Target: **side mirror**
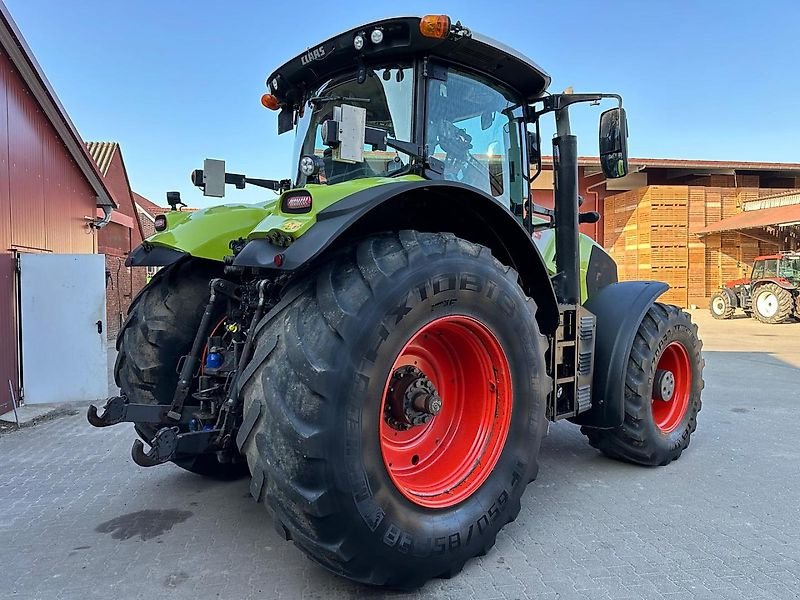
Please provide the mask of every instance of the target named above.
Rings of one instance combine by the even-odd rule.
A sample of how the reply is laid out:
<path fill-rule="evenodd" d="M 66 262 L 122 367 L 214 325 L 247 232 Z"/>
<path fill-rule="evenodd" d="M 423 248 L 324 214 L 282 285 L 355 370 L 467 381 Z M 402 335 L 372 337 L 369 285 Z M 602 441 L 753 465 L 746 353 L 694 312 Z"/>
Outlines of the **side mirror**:
<path fill-rule="evenodd" d="M 194 186 L 201 188 L 204 196 L 222 198 L 225 194 L 225 184 L 226 180 L 225 167 L 225 160 L 205 159 L 202 171 L 199 168 L 191 173 L 191 180 Z"/>
<path fill-rule="evenodd" d="M 599 147 L 601 167 L 606 177 L 612 179 L 623 177 L 628 174 L 627 125 L 625 110 L 621 107 L 607 110 L 601 114 L 599 130 Z"/>
<path fill-rule="evenodd" d="M 538 132 L 538 126 L 536 131 L 527 131 L 526 133 L 528 149 L 528 162 L 531 164 L 538 164 L 541 155 L 539 131 Z"/>

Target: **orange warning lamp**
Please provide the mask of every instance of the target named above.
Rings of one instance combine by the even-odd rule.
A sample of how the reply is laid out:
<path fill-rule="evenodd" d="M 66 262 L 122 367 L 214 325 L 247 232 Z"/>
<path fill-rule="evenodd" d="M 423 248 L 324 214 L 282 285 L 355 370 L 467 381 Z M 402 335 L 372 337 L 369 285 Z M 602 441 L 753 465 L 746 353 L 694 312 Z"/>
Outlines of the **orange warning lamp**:
<path fill-rule="evenodd" d="M 273 110 L 277 110 L 279 107 L 279 100 L 273 94 L 265 93 L 261 98 L 261 102 L 264 107 Z"/>
<path fill-rule="evenodd" d="M 443 39 L 449 36 L 451 24 L 450 18 L 446 15 L 426 15 L 422 17 L 419 27 L 421 34 L 426 37 Z"/>

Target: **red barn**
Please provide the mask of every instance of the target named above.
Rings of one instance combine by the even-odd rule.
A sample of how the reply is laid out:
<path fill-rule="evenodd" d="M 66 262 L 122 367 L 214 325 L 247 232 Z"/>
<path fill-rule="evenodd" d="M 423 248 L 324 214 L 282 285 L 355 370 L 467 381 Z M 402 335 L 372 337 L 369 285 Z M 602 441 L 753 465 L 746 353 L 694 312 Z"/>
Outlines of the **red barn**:
<path fill-rule="evenodd" d="M 82 291 L 102 286 L 102 259 L 93 256 L 97 251 L 99 226 L 111 217 L 114 204 L 111 194 L 82 141 L 4 5 L 0 1 L 0 341 L 0 414 L 12 409 L 10 388 L 17 397 L 29 395 L 22 382 L 31 379 L 30 402 L 46 402 L 77 398 L 82 394 L 94 395 L 101 385 L 94 379 L 91 390 L 61 375 L 61 369 L 100 369 L 105 357 L 105 339 L 94 331 L 104 328 L 103 306 L 74 299 L 89 299 Z M 83 336 L 75 335 L 75 352 L 64 348 L 70 334 L 58 328 L 69 326 L 81 327 Z M 30 321 L 24 337 L 21 324 L 27 315 Z M 105 384 L 105 363 L 102 373 L 92 373 Z M 31 264 L 30 270 L 21 269 L 26 262 Z M 48 271 L 57 275 L 48 282 Z"/>
<path fill-rule="evenodd" d="M 115 142 L 87 142 L 87 148 L 94 159 L 117 206 L 112 222 L 98 232 L 98 251 L 105 256 L 106 284 L 107 336 L 109 340 L 115 339 L 127 313 L 132 297 L 144 286 L 146 279 L 145 267 L 125 267 L 125 260 L 130 251 L 141 243 L 144 237 L 138 213 L 134 204 L 134 199 L 120 146 Z"/>

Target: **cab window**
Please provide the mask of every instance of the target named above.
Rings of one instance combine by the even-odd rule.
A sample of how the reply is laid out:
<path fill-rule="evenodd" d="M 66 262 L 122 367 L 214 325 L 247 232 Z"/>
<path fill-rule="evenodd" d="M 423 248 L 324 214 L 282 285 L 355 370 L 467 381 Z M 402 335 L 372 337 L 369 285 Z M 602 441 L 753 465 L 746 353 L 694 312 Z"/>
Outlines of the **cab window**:
<path fill-rule="evenodd" d="M 432 155 L 444 163 L 443 178 L 473 186 L 491 195 L 510 209 L 512 204 L 520 204 L 525 200 L 527 193 L 522 162 L 521 140 L 523 140 L 523 113 L 521 105 L 509 92 L 475 75 L 450 68 L 445 80 L 430 78 L 427 83 L 426 142 Z"/>
<path fill-rule="evenodd" d="M 778 259 L 768 259 L 764 261 L 764 272 L 762 276 L 768 278 L 773 277 L 777 277 L 777 269 Z"/>

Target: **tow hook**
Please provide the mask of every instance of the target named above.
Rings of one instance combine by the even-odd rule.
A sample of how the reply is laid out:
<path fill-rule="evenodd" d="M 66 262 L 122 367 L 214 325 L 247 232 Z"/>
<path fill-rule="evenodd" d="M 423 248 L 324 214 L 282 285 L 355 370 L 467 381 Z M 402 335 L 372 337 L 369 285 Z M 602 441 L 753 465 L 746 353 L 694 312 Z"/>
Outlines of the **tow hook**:
<path fill-rule="evenodd" d="M 87 419 L 90 424 L 96 427 L 106 427 L 123 422 L 156 423 L 162 423 L 167 421 L 167 413 L 170 409 L 170 405 L 138 404 L 131 404 L 125 395 L 109 397 L 100 412 L 94 405 L 90 405 L 87 410 Z M 193 418 L 190 411 L 185 411 L 180 417 L 179 423 L 189 423 Z"/>
<path fill-rule="evenodd" d="M 214 441 L 222 431 L 218 429 L 212 429 L 183 433 L 176 427 L 170 426 L 161 428 L 150 443 L 150 449 L 146 451 L 141 440 L 134 440 L 131 452 L 131 457 L 136 464 L 143 467 L 155 466 L 178 458 L 202 454 L 214 445 Z"/>

